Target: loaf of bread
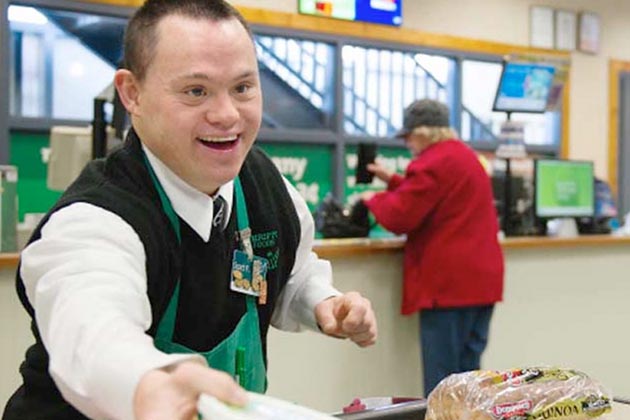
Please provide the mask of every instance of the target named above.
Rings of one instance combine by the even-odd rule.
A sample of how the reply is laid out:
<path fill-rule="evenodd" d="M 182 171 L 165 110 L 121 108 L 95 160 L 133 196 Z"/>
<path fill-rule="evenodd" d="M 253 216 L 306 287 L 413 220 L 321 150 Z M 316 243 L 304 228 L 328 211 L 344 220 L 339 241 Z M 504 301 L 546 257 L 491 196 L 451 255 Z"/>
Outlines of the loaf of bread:
<path fill-rule="evenodd" d="M 451 375 L 441 381 L 428 397 L 426 420 L 605 420 L 611 410 L 612 396 L 602 385 L 581 372 L 567 369 L 543 367 L 532 367 L 501 372 L 497 371 L 473 371 Z"/>

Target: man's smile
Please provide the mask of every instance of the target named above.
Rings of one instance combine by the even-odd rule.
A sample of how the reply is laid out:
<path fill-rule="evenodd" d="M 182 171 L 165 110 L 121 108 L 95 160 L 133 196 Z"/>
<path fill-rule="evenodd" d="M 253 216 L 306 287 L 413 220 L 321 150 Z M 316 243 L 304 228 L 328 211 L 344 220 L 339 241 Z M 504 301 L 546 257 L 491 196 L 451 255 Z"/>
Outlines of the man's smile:
<path fill-rule="evenodd" d="M 220 137 L 197 137 L 197 140 L 204 146 L 216 150 L 228 150 L 234 147 L 236 143 L 240 138 L 240 136 L 232 135 L 234 136 Z"/>

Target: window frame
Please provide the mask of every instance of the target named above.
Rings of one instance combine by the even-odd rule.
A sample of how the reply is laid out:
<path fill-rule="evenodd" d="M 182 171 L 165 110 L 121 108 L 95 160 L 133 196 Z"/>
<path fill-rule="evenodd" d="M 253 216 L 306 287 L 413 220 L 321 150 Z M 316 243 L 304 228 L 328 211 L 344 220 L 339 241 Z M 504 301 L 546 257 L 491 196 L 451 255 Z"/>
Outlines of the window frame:
<path fill-rule="evenodd" d="M 346 146 L 355 145 L 362 141 L 371 141 L 384 146 L 405 148 L 402 141 L 380 137 L 347 135 L 343 131 L 343 85 L 341 55 L 343 45 L 349 45 L 444 56 L 454 60 L 453 88 L 448 101 L 452 108 L 452 125 L 457 129 L 461 129 L 462 95 L 462 61 L 468 59 L 500 63 L 504 56 L 509 53 L 546 55 L 568 59 L 569 54 L 491 42 L 472 42 L 464 38 L 428 34 L 406 28 L 385 28 L 381 25 L 361 24 L 354 22 L 340 22 L 335 25 L 328 25 L 325 19 L 282 12 L 272 12 L 237 6 L 251 26 L 254 33 L 260 35 L 296 38 L 331 44 L 334 48 L 334 108 L 330 129 L 277 129 L 261 128 L 258 141 L 270 143 L 325 144 L 333 145 L 333 192 L 336 197 L 344 197 L 344 159 Z M 0 0 L 0 56 L 8 57 L 10 45 L 8 14 L 8 4 L 50 8 L 128 18 L 133 14 L 135 7 L 119 6 L 115 0 L 103 0 L 96 2 L 41 0 Z M 46 131 L 54 124 L 82 125 L 86 121 L 14 117 L 9 116 L 9 95 L 4 95 L 0 102 L 0 162 L 7 162 L 9 158 L 9 130 Z M 549 154 L 565 158 L 568 150 L 568 116 L 566 106 L 561 112 L 561 139 L 557 146 L 527 146 L 527 152 Z M 3 60 L 0 64 L 0 91 L 9 92 L 10 60 Z M 497 146 L 491 142 L 481 142 L 469 141 L 472 147 L 481 151 L 492 151 Z M 569 91 L 567 82 L 563 94 L 563 104 L 567 103 Z M 378 29 L 370 32 L 370 28 Z"/>
<path fill-rule="evenodd" d="M 335 145 L 333 168 L 333 185 L 335 197 L 344 197 L 345 178 L 344 161 L 346 147 L 367 141 L 373 142 L 380 146 L 405 148 L 403 141 L 386 137 L 370 136 L 358 136 L 345 133 L 343 129 L 343 87 L 341 53 L 344 44 L 366 48 L 386 49 L 412 53 L 439 55 L 453 60 L 455 68 L 452 92 L 448 100 L 452 115 L 452 126 L 459 132 L 461 128 L 462 94 L 462 69 L 464 60 L 475 60 L 501 64 L 504 58 L 502 54 L 481 53 L 415 45 L 405 43 L 335 35 L 326 33 L 257 24 L 252 24 L 253 33 L 269 36 L 276 36 L 309 40 L 331 44 L 335 50 L 335 94 L 334 123 L 330 130 L 292 129 L 294 128 L 278 129 L 261 128 L 258 140 L 265 142 L 280 142 L 331 144 Z M 559 141 L 557 145 L 527 145 L 526 150 L 531 154 L 561 157 L 564 133 L 564 124 L 561 124 Z M 497 141 L 467 141 L 476 150 L 484 152 L 493 152 L 497 146 Z M 561 120 L 565 120 L 564 109 L 560 109 Z M 566 100 L 567 92 L 563 92 Z"/>
<path fill-rule="evenodd" d="M 103 3 L 84 2 L 72 0 L 0 0 L 0 57 L 9 57 L 11 49 L 10 25 L 8 19 L 8 5 L 16 5 L 32 7 L 48 8 L 65 11 L 103 15 L 128 19 L 132 16 L 136 8 L 119 6 Z M 0 163 L 8 163 L 9 135 L 12 130 L 36 132 L 48 132 L 53 125 L 69 125 L 80 126 L 92 121 L 57 118 L 48 116 L 42 117 L 27 117 L 10 115 L 9 95 L 4 95 L 0 100 Z M 9 79 L 12 60 L 0 60 L 0 91 L 9 92 L 10 81 Z M 45 86 L 46 108 L 52 108 L 52 83 Z M 2 128 L 6 126 L 6 131 Z M 2 124 L 4 119 L 6 123 Z M 2 153 L 6 150 L 6 154 Z"/>

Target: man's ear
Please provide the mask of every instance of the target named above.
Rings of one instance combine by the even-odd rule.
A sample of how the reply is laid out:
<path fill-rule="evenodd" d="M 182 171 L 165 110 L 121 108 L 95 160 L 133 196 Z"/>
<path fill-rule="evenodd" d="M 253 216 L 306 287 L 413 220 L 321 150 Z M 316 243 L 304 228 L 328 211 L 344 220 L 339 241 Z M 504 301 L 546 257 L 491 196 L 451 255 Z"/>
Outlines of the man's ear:
<path fill-rule="evenodd" d="M 123 69 L 116 70 L 114 77 L 114 84 L 118 92 L 119 97 L 122 103 L 130 115 L 136 115 L 138 107 L 139 93 L 139 87 L 137 79 L 129 70 Z"/>

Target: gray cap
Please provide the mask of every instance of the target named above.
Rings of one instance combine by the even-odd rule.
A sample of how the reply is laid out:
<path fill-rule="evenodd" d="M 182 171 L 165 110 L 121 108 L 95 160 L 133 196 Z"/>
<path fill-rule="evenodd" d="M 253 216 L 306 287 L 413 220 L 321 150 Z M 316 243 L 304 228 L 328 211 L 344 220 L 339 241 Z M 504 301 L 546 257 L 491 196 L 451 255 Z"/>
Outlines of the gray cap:
<path fill-rule="evenodd" d="M 449 110 L 447 106 L 439 101 L 428 99 L 423 99 L 412 102 L 405 110 L 403 120 L 403 127 L 396 133 L 395 137 L 405 137 L 412 132 L 415 128 L 420 126 L 441 127 L 449 127 Z"/>

